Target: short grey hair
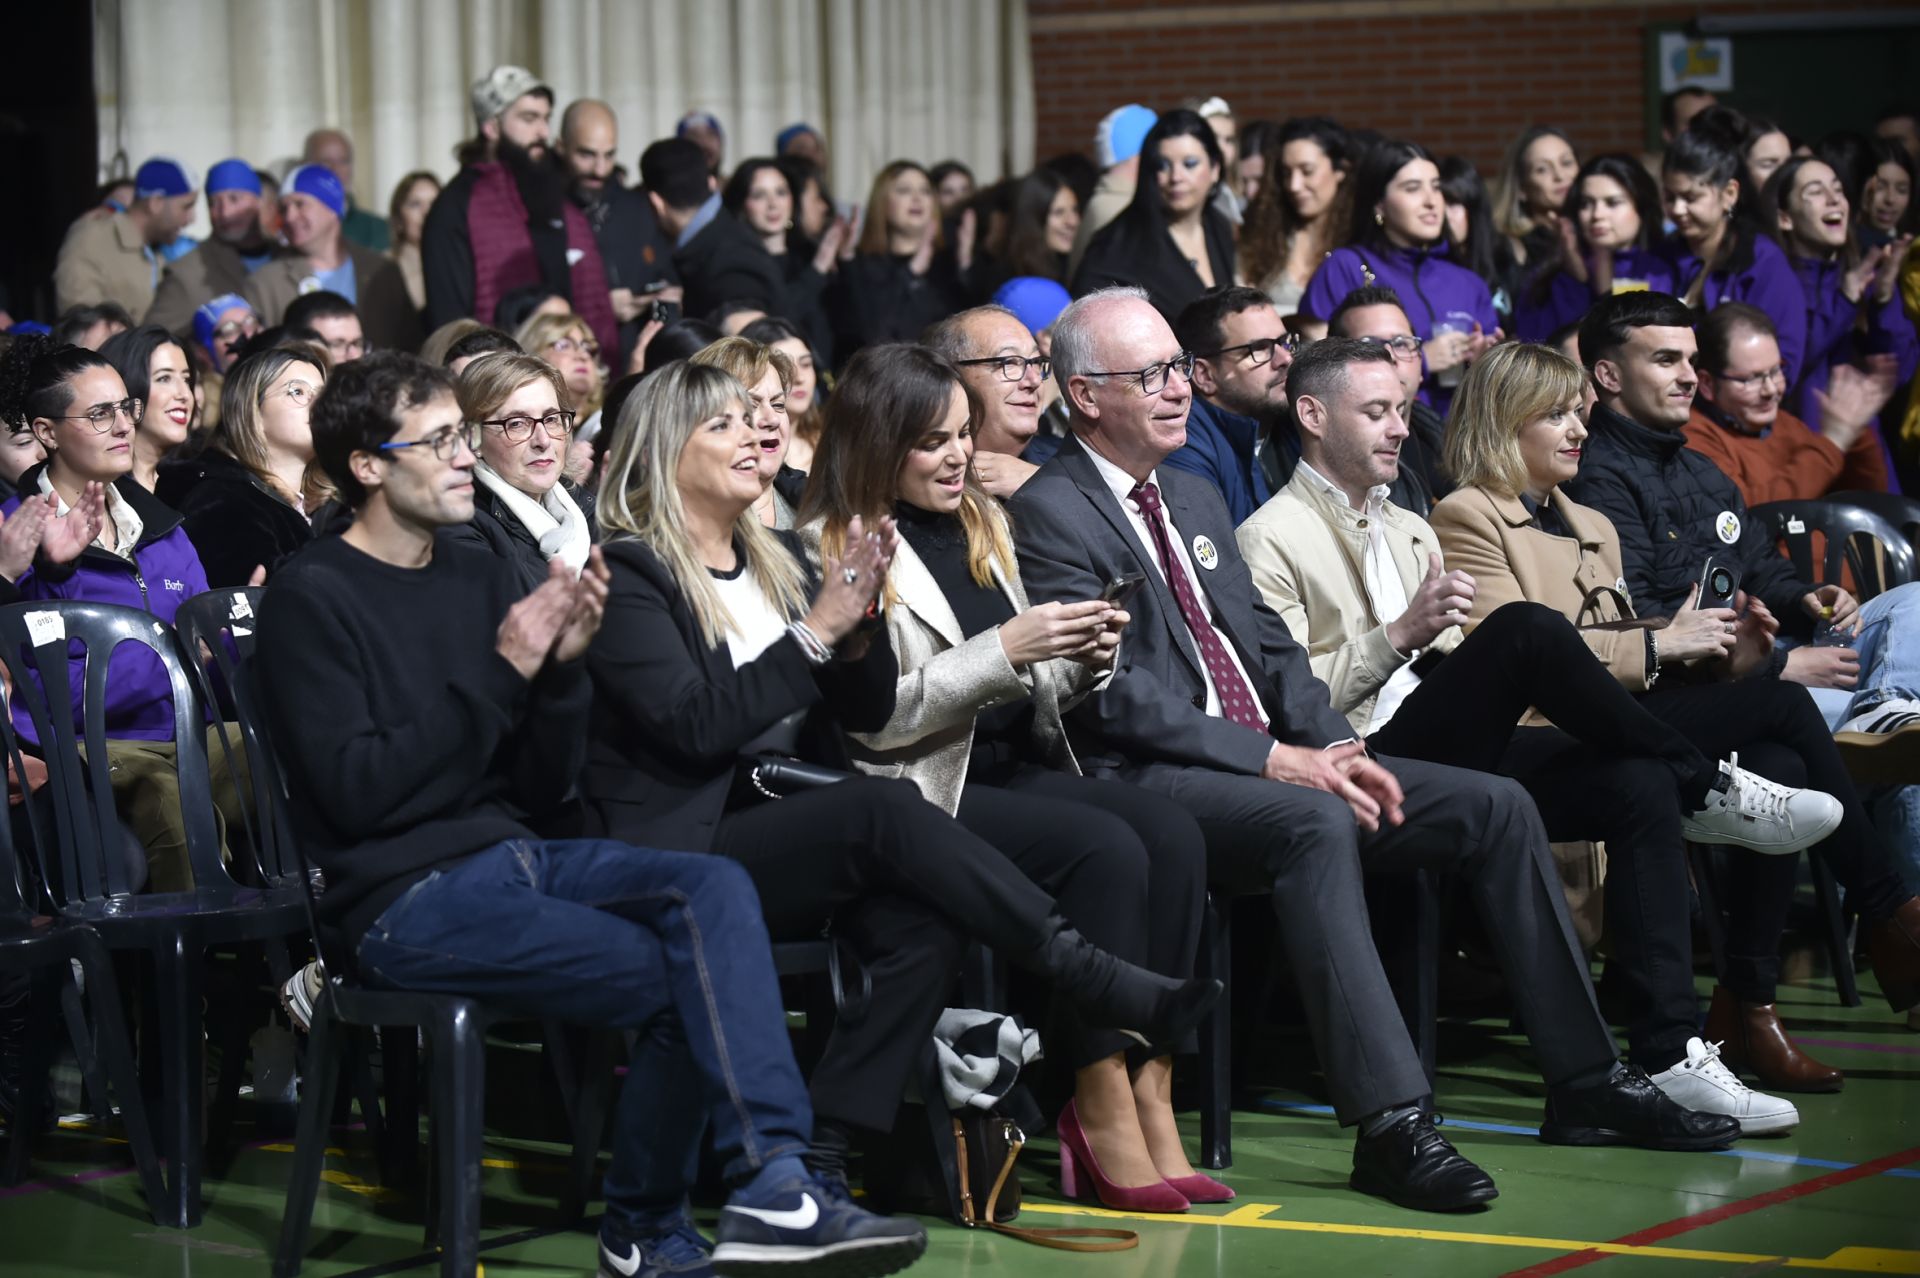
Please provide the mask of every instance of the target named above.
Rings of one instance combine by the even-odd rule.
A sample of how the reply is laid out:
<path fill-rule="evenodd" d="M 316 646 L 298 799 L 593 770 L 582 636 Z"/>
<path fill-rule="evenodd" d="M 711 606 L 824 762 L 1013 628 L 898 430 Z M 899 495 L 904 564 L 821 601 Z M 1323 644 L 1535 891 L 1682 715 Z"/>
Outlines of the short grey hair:
<path fill-rule="evenodd" d="M 1132 286 L 1115 286 L 1091 292 L 1073 301 L 1056 319 L 1052 327 L 1051 358 L 1054 376 L 1064 395 L 1069 379 L 1075 376 L 1091 376 L 1096 368 L 1095 340 L 1097 336 L 1096 313 L 1109 303 L 1125 299 L 1151 303 L 1147 290 Z"/>
<path fill-rule="evenodd" d="M 921 334 L 920 343 L 952 361 L 974 358 L 978 353 L 971 338 L 970 324 L 977 318 L 989 315 L 1004 316 L 1019 322 L 1019 317 L 1007 307 L 994 303 L 987 303 L 958 312 L 934 323 Z"/>

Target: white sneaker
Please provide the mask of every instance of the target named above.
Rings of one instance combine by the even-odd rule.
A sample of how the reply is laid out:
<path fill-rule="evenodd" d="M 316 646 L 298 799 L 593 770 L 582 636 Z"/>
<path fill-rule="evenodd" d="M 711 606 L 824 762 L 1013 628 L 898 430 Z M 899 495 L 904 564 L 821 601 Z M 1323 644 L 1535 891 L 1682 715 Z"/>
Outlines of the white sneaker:
<path fill-rule="evenodd" d="M 1719 1044 L 1707 1044 L 1696 1037 L 1688 1039 L 1685 1058 L 1666 1070 L 1651 1076 L 1653 1083 L 1678 1105 L 1696 1111 L 1733 1117 L 1740 1123 L 1742 1136 L 1788 1131 L 1799 1124 L 1798 1110 L 1790 1102 L 1752 1090 L 1742 1083 L 1720 1060 Z"/>
<path fill-rule="evenodd" d="M 1792 854 L 1826 839 L 1841 822 L 1844 813 L 1838 800 L 1823 791 L 1785 787 L 1738 767 L 1738 754 L 1731 754 L 1720 765 L 1719 774 L 1703 808 L 1682 816 L 1682 832 L 1689 841 L 1706 844 L 1729 844 L 1768 854 Z"/>
<path fill-rule="evenodd" d="M 280 1001 L 294 1029 L 302 1034 L 310 1031 L 314 1009 L 325 982 L 324 970 L 318 960 L 314 960 L 295 972 L 280 988 Z"/>
<path fill-rule="evenodd" d="M 1853 778 L 1864 784 L 1908 784 L 1920 782 L 1920 701 L 1906 698 L 1891 698 L 1845 722 L 1833 734 Z"/>

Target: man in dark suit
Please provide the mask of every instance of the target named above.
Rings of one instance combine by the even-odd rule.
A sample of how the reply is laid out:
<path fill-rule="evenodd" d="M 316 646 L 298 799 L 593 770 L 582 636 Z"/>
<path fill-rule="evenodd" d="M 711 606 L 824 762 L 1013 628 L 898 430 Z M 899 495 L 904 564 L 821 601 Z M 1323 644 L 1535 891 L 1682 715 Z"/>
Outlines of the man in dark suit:
<path fill-rule="evenodd" d="M 704 152 L 691 141 L 674 137 L 652 143 L 641 156 L 639 173 L 661 229 L 674 242 L 673 263 L 684 289 L 684 312 L 688 317 L 706 319 L 724 302 L 750 301 L 775 314 L 785 289 L 779 266 L 747 227 L 721 208 L 721 199 Z"/>
<path fill-rule="evenodd" d="M 1617 1049 L 1597 1009 L 1536 809 L 1510 779 L 1410 760 L 1370 758 L 1280 619 L 1259 600 L 1218 491 L 1160 462 L 1185 442 L 1192 358 L 1140 290 L 1113 288 L 1081 298 L 1056 321 L 1052 355 L 1075 436 L 1011 500 L 1023 577 L 1035 599 L 1093 599 L 1113 578 L 1142 574 L 1116 675 L 1068 718 L 1075 751 L 1089 773 L 1131 780 L 1184 802 L 1201 821 L 1217 871 L 1254 868 L 1269 881 L 1339 1121 L 1360 1126 L 1351 1185 L 1414 1209 L 1459 1210 L 1495 1197 L 1493 1181 L 1438 1134 L 1426 1110 L 1427 1082 L 1371 942 L 1362 875 L 1429 868 L 1458 874 L 1482 911 L 1549 1087 L 1541 1137 L 1551 1142 L 1693 1149 L 1721 1148 L 1738 1135 L 1738 1122 L 1677 1107 L 1637 1069 L 1617 1063 Z"/>

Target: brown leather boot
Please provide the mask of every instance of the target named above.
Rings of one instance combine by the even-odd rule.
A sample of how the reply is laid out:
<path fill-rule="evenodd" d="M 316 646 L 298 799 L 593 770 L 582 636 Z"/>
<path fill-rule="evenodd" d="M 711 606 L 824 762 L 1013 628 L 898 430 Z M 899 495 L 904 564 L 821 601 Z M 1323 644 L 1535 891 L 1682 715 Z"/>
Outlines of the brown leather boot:
<path fill-rule="evenodd" d="M 1840 1092 L 1844 1081 L 1843 1073 L 1806 1055 L 1789 1038 L 1772 1004 L 1748 1004 L 1738 1001 L 1729 990 L 1715 986 L 1703 1037 L 1710 1042 L 1722 1042 L 1721 1058 L 1732 1070 L 1757 1077 L 1763 1090 L 1811 1093 Z"/>
<path fill-rule="evenodd" d="M 1920 898 L 1910 898 L 1898 909 L 1893 917 L 1874 925 L 1869 934 L 1868 948 L 1872 966 L 1883 993 L 1894 1011 L 1903 1012 L 1920 1004 Z"/>

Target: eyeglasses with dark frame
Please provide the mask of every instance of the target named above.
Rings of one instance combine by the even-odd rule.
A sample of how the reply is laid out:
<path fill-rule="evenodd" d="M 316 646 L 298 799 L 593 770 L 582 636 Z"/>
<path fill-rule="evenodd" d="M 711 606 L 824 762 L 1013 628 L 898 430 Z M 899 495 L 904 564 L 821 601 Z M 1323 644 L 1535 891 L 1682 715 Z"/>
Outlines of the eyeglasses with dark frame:
<path fill-rule="evenodd" d="M 1025 357 L 1014 355 L 1006 355 L 954 361 L 958 367 L 981 366 L 994 366 L 1000 380 L 1011 383 L 1017 383 L 1023 380 L 1029 367 L 1037 369 L 1041 380 L 1045 381 L 1051 374 L 1051 359 L 1046 356 Z"/>
<path fill-rule="evenodd" d="M 458 456 L 462 443 L 468 451 L 477 455 L 480 437 L 479 423 L 462 422 L 445 428 L 419 440 L 403 442 L 389 441 L 378 446 L 378 451 L 391 452 L 419 447 L 429 447 L 436 458 L 442 461 L 452 461 Z"/>
<path fill-rule="evenodd" d="M 507 442 L 517 444 L 531 439 L 536 425 L 544 429 L 548 436 L 557 440 L 564 440 L 571 434 L 576 414 L 568 410 L 557 409 L 537 418 L 523 414 L 501 419 L 483 420 L 478 425 L 496 429 Z"/>
<path fill-rule="evenodd" d="M 90 406 L 83 414 L 51 415 L 54 420 L 86 421 L 95 433 L 105 433 L 111 426 L 113 418 L 116 413 L 124 416 L 130 425 L 137 425 L 144 411 L 145 401 L 137 397 L 129 397 L 116 402 L 106 402 Z"/>
<path fill-rule="evenodd" d="M 1198 353 L 1198 357 L 1213 359 L 1244 354 L 1250 366 L 1261 367 L 1270 363 L 1276 348 L 1284 349 L 1291 355 L 1297 353 L 1304 343 L 1298 334 L 1289 333 L 1280 338 L 1265 338 L 1246 343 L 1221 348 L 1215 351 Z"/>
<path fill-rule="evenodd" d="M 1135 378 L 1143 395 L 1152 396 L 1160 394 L 1165 388 L 1173 371 L 1178 371 L 1184 380 L 1191 381 L 1195 358 L 1194 353 L 1181 351 L 1169 359 L 1157 362 L 1137 370 L 1088 370 L 1082 375 L 1090 378 L 1127 377 Z"/>

